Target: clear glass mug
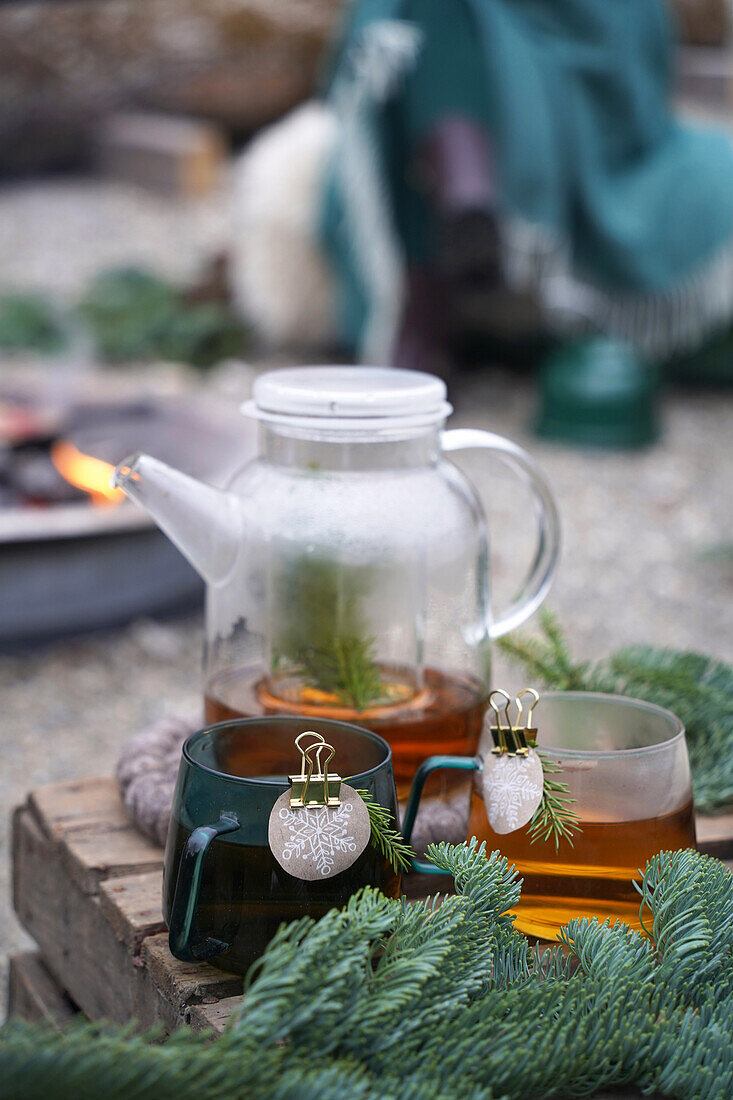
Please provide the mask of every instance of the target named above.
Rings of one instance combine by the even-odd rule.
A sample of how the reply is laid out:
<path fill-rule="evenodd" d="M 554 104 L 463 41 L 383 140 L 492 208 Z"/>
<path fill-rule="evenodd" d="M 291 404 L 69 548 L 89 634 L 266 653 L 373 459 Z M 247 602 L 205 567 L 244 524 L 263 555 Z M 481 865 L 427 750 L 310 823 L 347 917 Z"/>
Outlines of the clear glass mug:
<path fill-rule="evenodd" d="M 233 475 L 226 492 L 207 486 L 145 455 L 131 456 L 115 472 L 115 483 L 147 510 L 206 579 L 205 716 L 210 723 L 260 714 L 297 714 L 351 721 L 380 733 L 393 747 L 398 794 L 406 798 L 417 765 L 432 752 L 475 753 L 490 685 L 490 641 L 521 624 L 540 604 L 549 589 L 558 557 L 559 522 L 552 492 L 534 461 L 512 441 L 478 429 L 443 430 L 451 410 L 442 380 L 418 372 L 366 367 L 310 367 L 269 372 L 256 379 L 253 398 L 242 411 L 259 426 L 259 455 Z M 477 448 L 507 465 L 531 491 L 536 513 L 536 546 L 519 596 L 498 616 L 491 607 L 488 533 L 485 514 L 473 486 L 451 460 L 454 453 Z M 444 775 L 430 793 L 451 801 L 456 784 Z M 465 783 L 459 793 L 462 837 L 469 805 Z"/>
<path fill-rule="evenodd" d="M 424 780 L 435 769 L 455 769 L 475 772 L 467 837 L 485 841 L 488 850 L 497 849 L 513 863 L 523 880 L 521 899 L 516 909 L 518 929 L 544 939 L 554 939 L 561 926 L 572 917 L 618 918 L 639 929 L 639 897 L 631 882 L 658 851 L 696 847 L 691 778 L 683 724 L 674 714 L 655 705 L 621 696 L 579 692 L 558 692 L 543 695 L 536 712 L 539 748 L 563 769 L 555 778 L 566 784 L 580 820 L 571 845 L 562 839 L 556 851 L 554 840 L 530 842 L 528 826 L 501 836 L 492 831 L 481 792 L 482 761 L 494 744 L 488 729 L 484 729 L 477 757 L 434 757 L 424 762 L 415 779 L 402 829 L 407 839 L 412 835 Z M 439 873 L 431 863 L 416 862 L 415 869 L 424 873 Z"/>
<path fill-rule="evenodd" d="M 287 776 L 299 770 L 299 755 L 294 739 L 309 728 L 304 719 L 268 717 L 216 724 L 195 733 L 184 743 L 172 808 L 164 866 L 163 915 L 168 925 L 171 952 L 178 958 L 190 961 L 208 960 L 223 969 L 243 973 L 260 956 L 281 923 L 307 916 L 318 918 L 334 907 L 341 907 L 363 885 L 377 886 L 389 897 L 399 896 L 401 878 L 371 842 L 351 867 L 323 881 L 302 881 L 283 870 L 268 847 L 269 815 L 279 796 L 291 787 Z M 383 739 L 369 731 L 338 721 L 320 721 L 317 729 L 335 750 L 333 764 L 346 782 L 367 792 L 397 820 L 398 811 L 390 748 Z"/>

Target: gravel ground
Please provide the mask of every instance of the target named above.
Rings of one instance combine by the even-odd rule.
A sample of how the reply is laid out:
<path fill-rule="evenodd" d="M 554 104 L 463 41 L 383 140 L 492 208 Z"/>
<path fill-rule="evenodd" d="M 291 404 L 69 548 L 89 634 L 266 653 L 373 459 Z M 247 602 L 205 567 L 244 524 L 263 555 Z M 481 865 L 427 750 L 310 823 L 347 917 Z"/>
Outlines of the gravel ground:
<path fill-rule="evenodd" d="M 730 613 L 733 573 L 730 553 L 713 554 L 716 547 L 733 545 L 731 398 L 711 393 L 676 393 L 666 399 L 664 438 L 655 448 L 637 454 L 591 453 L 538 443 L 527 434 L 532 396 L 527 381 L 489 369 L 469 377 L 459 389 L 455 425 L 483 426 L 523 442 L 540 462 L 556 491 L 563 524 L 563 556 L 549 604 L 557 610 L 579 655 L 599 656 L 620 645 L 636 641 L 701 649 L 733 661 L 733 630 Z M 7 852 L 9 812 L 30 787 L 80 775 L 110 773 L 123 739 L 146 723 L 166 713 L 195 714 L 199 703 L 197 683 L 202 636 L 198 618 L 163 624 L 139 621 L 122 631 L 68 642 L 21 657 L 0 658 L 3 766 L 0 772 L 0 847 Z M 86 204 L 87 245 L 111 263 L 142 256 L 152 263 L 157 250 L 134 245 L 134 236 L 157 224 L 156 210 L 169 228 L 160 228 L 157 249 L 170 257 L 171 240 L 189 224 L 191 211 L 166 210 L 165 205 L 146 198 L 144 218 L 125 191 L 112 189 L 105 192 L 105 222 L 92 202 L 100 189 L 82 188 L 73 193 Z M 497 603 L 506 598 L 517 578 L 521 558 L 529 555 L 530 503 L 478 455 L 465 465 L 484 497 L 490 496 Z M 10 224 L 34 203 L 40 212 L 53 208 L 52 187 L 0 198 L 0 255 L 6 255 L 16 229 Z M 180 260 L 180 272 L 191 267 L 201 247 L 216 245 L 224 221 L 216 210 L 203 207 L 204 228 L 199 224 L 173 252 Z M 7 858 L 3 855 L 0 871 L 0 953 L 28 944 L 10 909 Z M 37 229 L 24 267 L 17 258 L 0 269 L 0 283 L 38 284 L 44 238 Z M 74 290 L 97 265 L 87 257 L 66 271 L 57 289 Z M 127 239 L 98 240 L 102 224 L 122 224 L 126 217 Z M 516 675 L 498 660 L 494 680 L 510 687 L 522 687 Z M 62 211 L 74 189 L 65 184 L 60 193 Z M 61 255 L 66 247 L 57 237 L 53 255 Z"/>
<path fill-rule="evenodd" d="M 92 277 L 105 268 L 120 265 L 138 265 L 155 269 L 159 274 L 185 282 L 196 275 L 207 258 L 225 244 L 229 222 L 226 204 L 219 193 L 202 199 L 167 200 L 131 186 L 95 179 L 71 180 L 43 181 L 6 186 L 0 196 L 0 288 L 5 289 L 40 290 L 74 298 L 84 291 Z"/>

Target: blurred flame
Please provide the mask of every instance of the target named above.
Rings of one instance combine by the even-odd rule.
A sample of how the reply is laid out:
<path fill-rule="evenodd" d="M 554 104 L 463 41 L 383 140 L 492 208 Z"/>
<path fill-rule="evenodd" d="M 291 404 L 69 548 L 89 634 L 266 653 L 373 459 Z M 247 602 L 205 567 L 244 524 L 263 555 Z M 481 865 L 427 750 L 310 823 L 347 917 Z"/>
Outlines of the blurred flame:
<path fill-rule="evenodd" d="M 66 441 L 59 441 L 52 446 L 50 454 L 53 464 L 59 473 L 71 484 L 87 492 L 90 496 L 93 503 L 99 505 L 116 505 L 124 499 L 124 491 L 110 487 L 110 480 L 114 470 L 113 465 L 79 451 L 74 445 Z"/>

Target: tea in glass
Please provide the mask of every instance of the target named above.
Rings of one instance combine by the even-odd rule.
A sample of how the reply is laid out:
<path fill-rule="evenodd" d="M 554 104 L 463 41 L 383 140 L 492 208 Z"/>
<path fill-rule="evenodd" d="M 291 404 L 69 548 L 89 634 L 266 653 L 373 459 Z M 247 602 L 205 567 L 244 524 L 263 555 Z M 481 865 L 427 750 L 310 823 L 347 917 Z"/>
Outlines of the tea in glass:
<path fill-rule="evenodd" d="M 210 960 L 227 971 L 244 972 L 261 955 L 281 924 L 308 916 L 317 920 L 333 908 L 345 906 L 353 894 L 366 885 L 378 887 L 388 897 L 399 897 L 400 877 L 371 843 L 351 867 L 330 879 L 322 881 L 305 881 L 295 878 L 283 870 L 267 846 L 229 844 L 225 836 L 218 838 L 207 857 L 197 907 L 196 926 L 201 938 L 215 938 L 227 944 L 225 952 Z M 173 825 L 175 841 L 171 859 L 178 866 L 191 831 L 176 821 Z"/>
<path fill-rule="evenodd" d="M 554 840 L 530 842 L 528 825 L 510 834 L 498 836 L 489 828 L 482 798 L 475 791 L 472 795 L 469 834 L 485 841 L 489 851 L 497 848 L 516 868 L 523 880 L 521 899 L 516 907 L 517 927 L 526 933 L 545 939 L 554 938 L 562 925 L 572 918 L 589 917 L 620 919 L 639 930 L 639 895 L 632 885 L 634 879 L 638 880 L 647 860 L 661 851 L 695 847 L 692 799 L 688 799 L 678 810 L 656 817 L 620 822 L 591 819 L 592 809 L 581 810 L 581 831 L 573 839 L 573 847 L 563 839 L 555 852 Z"/>
<path fill-rule="evenodd" d="M 222 968 L 242 973 L 259 957 L 281 923 L 309 916 L 317 919 L 334 907 L 342 907 L 359 888 L 374 886 L 393 899 L 399 896 L 401 878 L 371 842 L 350 867 L 321 881 L 306 881 L 286 872 L 276 860 L 268 844 L 268 822 L 275 802 L 288 789 L 300 756 L 294 740 L 308 728 L 307 720 L 291 717 L 267 717 L 216 724 L 193 735 L 184 746 L 172 810 L 164 872 L 164 916 L 169 926 L 171 950 L 177 957 L 190 960 L 205 959 Z M 389 745 L 374 733 L 342 722 L 321 720 L 317 730 L 334 747 L 340 773 L 353 787 L 366 791 L 397 820 L 397 802 Z"/>
<path fill-rule="evenodd" d="M 632 883 L 639 879 L 648 859 L 662 851 L 696 846 L 689 765 L 682 723 L 673 714 L 650 704 L 626 698 L 589 693 L 569 692 L 544 694 L 537 712 L 538 744 L 547 756 L 561 765 L 562 771 L 556 778 L 567 785 L 580 821 L 572 845 L 561 839 L 557 851 L 553 840 L 530 842 L 528 826 L 501 836 L 491 830 L 478 786 L 474 784 L 468 834 L 486 841 L 488 850 L 497 849 L 513 863 L 523 880 L 521 897 L 516 909 L 518 929 L 541 938 L 555 938 L 560 927 L 572 917 L 619 918 L 639 930 L 639 896 Z"/>
<path fill-rule="evenodd" d="M 562 772 L 552 777 L 566 784 L 580 820 L 570 843 L 566 839 L 530 840 L 530 825 L 499 835 L 490 826 L 483 791 L 483 761 L 494 746 L 490 730 L 484 729 L 477 756 L 437 756 L 422 763 L 413 785 L 403 823 L 403 834 L 409 841 L 419 809 L 422 814 L 421 794 L 426 777 L 443 769 L 474 774 L 468 833 L 508 858 L 523 879 L 521 897 L 516 907 L 516 926 L 524 932 L 545 939 L 555 939 L 562 924 L 575 917 L 618 918 L 639 929 L 639 895 L 633 886 L 651 857 L 662 851 L 696 846 L 690 772 L 683 725 L 673 713 L 644 702 L 619 696 L 579 692 L 561 692 L 544 694 L 536 711 L 537 741 L 544 755 L 559 764 Z M 439 873 L 435 865 L 417 860 L 414 868 L 422 873 Z"/>

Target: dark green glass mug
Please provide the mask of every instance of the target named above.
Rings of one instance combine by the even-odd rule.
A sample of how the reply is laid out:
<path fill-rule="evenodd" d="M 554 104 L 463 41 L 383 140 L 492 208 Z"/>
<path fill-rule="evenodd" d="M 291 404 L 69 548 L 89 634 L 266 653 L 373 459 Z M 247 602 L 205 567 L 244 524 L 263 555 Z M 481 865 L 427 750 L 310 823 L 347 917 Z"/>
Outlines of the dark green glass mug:
<path fill-rule="evenodd" d="M 323 881 L 303 881 L 285 872 L 272 854 L 268 842 L 268 823 L 275 801 L 290 788 L 289 776 L 299 770 L 299 753 L 294 740 L 309 727 L 309 720 L 296 717 L 257 717 L 212 725 L 192 735 L 184 744 L 174 797 L 166 851 L 163 890 L 163 914 L 168 926 L 171 953 L 186 961 L 208 960 L 223 969 L 243 973 L 261 954 L 281 923 L 305 916 L 320 917 L 332 908 L 344 905 L 355 891 L 366 885 L 376 886 L 391 898 L 400 895 L 400 877 L 370 842 L 350 868 Z M 317 730 L 336 751 L 332 764 L 349 785 L 366 791 L 399 820 L 390 746 L 379 735 L 345 722 L 318 719 Z"/>

